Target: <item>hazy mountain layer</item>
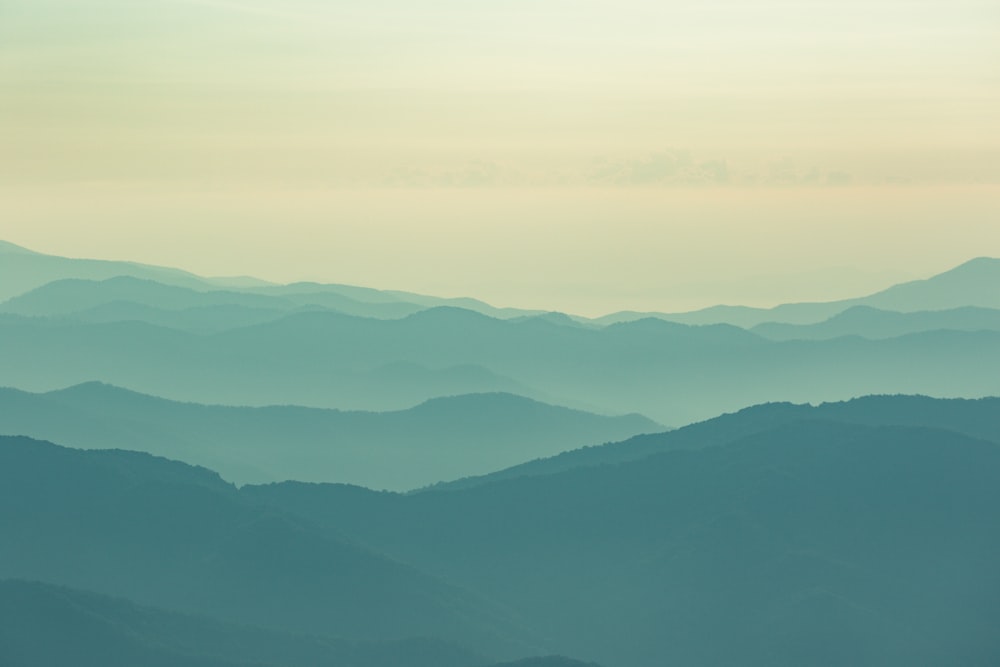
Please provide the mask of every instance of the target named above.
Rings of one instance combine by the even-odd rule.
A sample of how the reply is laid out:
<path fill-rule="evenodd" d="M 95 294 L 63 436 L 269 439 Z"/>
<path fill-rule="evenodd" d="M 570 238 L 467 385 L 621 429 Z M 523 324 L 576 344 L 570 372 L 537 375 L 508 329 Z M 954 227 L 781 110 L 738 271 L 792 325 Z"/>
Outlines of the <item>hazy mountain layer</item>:
<path fill-rule="evenodd" d="M 1000 310 L 1000 258 L 981 257 L 969 261 L 955 268 L 924 280 L 918 280 L 900 284 L 868 296 L 831 302 L 782 304 L 773 308 L 756 308 L 741 306 L 717 306 L 685 313 L 646 313 L 624 312 L 611 314 L 596 320 L 606 324 L 633 320 L 651 316 L 686 324 L 709 324 L 726 323 L 747 328 L 770 322 L 796 324 L 809 324 L 821 322 L 855 306 L 865 306 L 888 311 L 911 312 L 955 309 L 970 306 Z"/>
<path fill-rule="evenodd" d="M 466 489 L 401 496 L 330 485 L 285 484 L 245 488 L 241 493 L 300 515 L 499 600 L 518 610 L 562 652 L 625 667 L 664 664 L 695 665 L 842 666 L 990 665 L 1000 654 L 996 623 L 1000 618 L 1000 532 L 1000 447 L 951 432 L 927 428 L 877 427 L 810 421 L 789 423 L 718 447 L 662 453 L 629 463 L 576 469 L 552 475 L 512 479 Z"/>
<path fill-rule="evenodd" d="M 607 417 L 552 406 L 508 394 L 483 394 L 436 399 L 406 411 L 385 413 L 349 412 L 291 407 L 237 408 L 173 402 L 94 383 L 46 394 L 34 394 L 0 388 L 0 434 L 32 436 L 79 448 L 121 448 L 147 452 L 211 468 L 235 484 L 286 480 L 344 482 L 403 491 L 450 479 L 490 472 L 581 446 L 620 440 L 636 434 L 662 431 L 663 427 L 641 416 Z"/>
<path fill-rule="evenodd" d="M 449 639 L 488 655 L 515 657 L 543 653 L 513 615 L 475 595 L 382 556 L 331 532 L 323 534 L 306 522 L 249 503 L 213 472 L 143 454 L 119 451 L 79 451 L 25 438 L 0 437 L 0 577 L 47 581 L 132 599 L 140 603 L 287 631 L 368 640 L 391 640 L 422 636 Z"/>
<path fill-rule="evenodd" d="M 249 291 L 193 289 L 125 276 L 99 281 L 71 279 L 57 280 L 10 299 L 0 305 L 0 312 L 30 316 L 59 316 L 82 321 L 121 321 L 131 319 L 196 331 L 209 332 L 237 327 L 255 313 L 256 319 L 245 324 L 262 323 L 299 310 L 322 309 L 368 317 L 398 318 L 423 310 L 425 306 L 397 301 L 366 303 L 333 292 L 309 290 L 302 286 L 303 292 L 295 292 L 294 287 L 267 289 L 282 295 L 262 294 Z M 227 327 L 222 317 L 212 317 L 221 311 L 235 316 Z"/>
<path fill-rule="evenodd" d="M 924 396 L 868 396 L 846 401 L 815 406 L 786 403 L 757 405 L 668 432 L 636 436 L 625 441 L 594 447 L 581 448 L 548 458 L 528 462 L 484 476 L 464 479 L 435 486 L 436 490 L 467 487 L 515 477 L 552 474 L 575 468 L 629 462 L 663 452 L 692 449 L 701 449 L 729 444 L 740 438 L 760 433 L 784 425 L 805 420 L 818 420 L 874 426 L 882 425 L 927 427 L 947 430 L 1000 444 L 1000 398 L 992 397 L 972 400 L 954 399 L 936 399 Z"/>
<path fill-rule="evenodd" d="M 367 317 L 401 317 L 425 308 L 447 306 L 462 308 L 500 318 L 536 315 L 540 312 L 513 308 L 498 308 L 472 298 L 445 298 L 347 285 L 307 283 L 276 285 L 250 278 L 204 278 L 178 270 L 125 262 L 73 259 L 43 255 L 0 240 L 0 302 L 57 281 L 100 281 L 125 276 L 203 291 L 226 289 L 260 297 L 268 296 L 300 305 L 316 306 Z M 931 278 L 903 283 L 870 295 L 832 302 L 792 303 L 769 308 L 720 305 L 686 313 L 640 312 L 622 311 L 591 320 L 579 316 L 573 319 L 604 325 L 652 317 L 687 324 L 728 324 L 748 328 L 767 323 L 810 324 L 819 323 L 855 306 L 863 306 L 888 311 L 910 312 L 947 310 L 970 307 L 1000 310 L 1000 258 L 979 257 Z M 57 295 L 46 293 L 31 296 L 28 300 L 32 307 L 52 310 L 60 301 Z M 73 289 L 105 289 L 76 285 Z M 58 314 L 83 310 L 76 307 Z M 137 303 L 154 305 L 138 298 Z"/>
<path fill-rule="evenodd" d="M 1000 310 L 970 307 L 939 311 L 928 311 L 905 313 L 880 310 L 866 306 L 854 306 L 820 323 L 805 325 L 787 324 L 771 322 L 758 325 L 750 329 L 755 333 L 771 340 L 791 340 L 798 339 L 821 340 L 844 336 L 859 336 L 871 339 L 881 339 L 928 331 L 941 330 L 976 331 L 983 330 L 1000 331 Z"/>
<path fill-rule="evenodd" d="M 0 663 L 7 667 L 258 667 L 317 667 L 324 664 L 348 667 L 476 667 L 488 661 L 480 655 L 443 642 L 428 640 L 406 640 L 394 642 L 363 642 L 305 636 L 231 624 L 204 617 L 181 614 L 138 605 L 125 600 L 48 584 L 0 580 Z"/>
<path fill-rule="evenodd" d="M 127 276 L 197 289 L 210 289 L 215 286 L 208 280 L 180 270 L 127 262 L 66 258 L 37 253 L 6 242 L 0 242 L 0 302 L 9 299 L 54 281 L 69 278 L 88 280 L 103 280 L 120 276 Z"/>
<path fill-rule="evenodd" d="M 907 393 L 969 397 L 1000 394 L 1000 332 L 936 331 L 883 340 L 841 338 L 825 341 L 770 342 L 746 331 L 724 325 L 695 327 L 651 319 L 594 329 L 561 325 L 546 318 L 499 320 L 461 309 L 435 308 L 397 320 L 360 318 L 326 312 L 297 313 L 274 322 L 204 336 L 132 322 L 86 324 L 11 316 L 0 316 L 0 378 L 4 384 L 32 391 L 44 391 L 95 380 L 177 400 L 240 405 L 298 404 L 307 406 L 378 410 L 407 408 L 435 396 L 501 391 L 528 396 L 542 401 L 610 413 L 639 412 L 665 424 L 684 424 L 762 401 L 837 401 L 859 395 Z"/>
<path fill-rule="evenodd" d="M 156 282 L 169 286 L 209 292 L 223 290 L 244 292 L 247 300 L 262 301 L 266 296 L 278 301 L 317 306 L 368 317 L 400 317 L 428 307 L 451 306 L 464 308 L 498 317 L 513 317 L 531 314 L 536 311 L 507 308 L 497 308 L 472 298 L 443 298 L 398 291 L 387 291 L 345 285 L 306 283 L 275 285 L 251 278 L 205 278 L 179 270 L 127 262 L 65 258 L 37 253 L 0 240 L 0 302 L 19 296 L 57 281 L 72 282 L 31 295 L 20 306 L 65 314 L 82 310 L 65 297 L 76 292 L 92 301 L 103 295 L 102 304 L 113 300 L 108 296 L 123 290 L 121 285 L 87 285 L 80 282 L 99 282 L 123 277 Z M 146 298 L 163 298 L 162 288 L 148 286 L 146 291 L 136 289 L 133 284 L 131 300 L 147 306 Z M 182 293 L 174 292 L 175 300 Z"/>

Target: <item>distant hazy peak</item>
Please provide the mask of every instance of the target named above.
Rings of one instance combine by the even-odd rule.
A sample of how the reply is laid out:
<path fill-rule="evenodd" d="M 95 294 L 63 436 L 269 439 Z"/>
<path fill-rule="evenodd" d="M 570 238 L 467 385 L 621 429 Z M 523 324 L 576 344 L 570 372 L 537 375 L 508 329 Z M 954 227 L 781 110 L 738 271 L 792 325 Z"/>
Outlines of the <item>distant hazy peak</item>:
<path fill-rule="evenodd" d="M 481 321 L 497 320 L 497 318 L 472 310 L 455 306 L 435 306 L 413 313 L 402 319 L 413 321 L 421 321 L 425 320 L 440 321 Z"/>
<path fill-rule="evenodd" d="M 17 245 L 15 244 L 0 240 L 0 254 L 11 254 L 34 255 L 38 255 L 39 253 Z"/>
<path fill-rule="evenodd" d="M 983 256 L 974 258 L 938 275 L 945 275 L 961 273 L 977 272 L 985 270 L 994 271 L 1000 271 L 1000 258 L 996 258 L 987 256 Z"/>

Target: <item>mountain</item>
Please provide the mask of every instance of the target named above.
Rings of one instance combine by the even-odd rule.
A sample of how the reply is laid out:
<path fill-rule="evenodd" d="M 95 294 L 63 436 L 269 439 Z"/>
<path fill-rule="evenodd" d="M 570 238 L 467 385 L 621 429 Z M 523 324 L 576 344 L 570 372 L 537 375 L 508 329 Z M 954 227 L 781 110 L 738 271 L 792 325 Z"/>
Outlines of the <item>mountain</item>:
<path fill-rule="evenodd" d="M 295 311 L 323 309 L 365 317 L 398 318 L 422 310 L 424 306 L 396 301 L 362 302 L 330 291 L 309 291 L 304 287 L 246 289 L 242 290 L 193 289 L 127 276 L 120 276 L 99 281 L 71 279 L 57 280 L 10 299 L 0 305 L 0 312 L 30 316 L 56 316 L 85 321 L 116 321 L 131 319 L 170 326 L 177 320 L 182 328 L 198 331 L 215 331 L 269 321 Z M 237 318 L 226 326 L 184 324 L 198 315 L 212 322 L 225 323 L 224 314 L 245 311 L 257 318 Z"/>
<path fill-rule="evenodd" d="M 444 639 L 497 658 L 514 658 L 547 652 L 508 610 L 485 599 L 377 553 L 345 537 L 319 530 L 309 523 L 249 501 L 212 472 L 144 454 L 116 450 L 79 451 L 25 438 L 0 437 L 0 578 L 35 580 L 89 590 L 173 611 L 203 615 L 287 632 L 377 641 L 424 637 Z"/>
<path fill-rule="evenodd" d="M 228 290 L 197 290 L 126 276 L 120 276 L 99 281 L 71 279 L 57 280 L 10 299 L 2 304 L 2 311 L 16 315 L 35 316 L 66 315 L 114 303 L 134 303 L 157 309 L 174 310 L 227 305 L 283 311 L 290 311 L 296 308 L 296 304 L 280 298 Z"/>
<path fill-rule="evenodd" d="M 139 605 L 126 600 L 44 583 L 9 580 L 0 582 L 0 664 L 10 667 L 170 667 L 313 667 L 320 665 L 342 665 L 346 667 L 473 667 L 486 663 L 485 657 L 443 642 L 428 640 L 404 640 L 392 642 L 363 642 L 287 633 L 227 623 L 205 617 L 175 613 Z"/>
<path fill-rule="evenodd" d="M 205 292 L 225 291 L 232 300 L 233 291 L 246 293 L 243 299 L 261 301 L 270 297 L 271 303 L 282 302 L 305 306 L 315 306 L 366 317 L 401 317 L 429 307 L 443 306 L 460 307 L 502 318 L 532 315 L 538 311 L 509 308 L 497 308 L 478 300 L 469 298 L 443 298 L 398 291 L 389 291 L 335 284 L 301 283 L 277 285 L 249 277 L 223 278 L 206 278 L 175 269 L 125 262 L 66 258 L 41 254 L 9 243 L 0 242 L 0 302 L 20 296 L 54 282 L 71 281 L 78 284 L 64 285 L 32 296 L 16 307 L 38 309 L 65 315 L 67 307 L 76 312 L 83 309 L 64 297 L 73 291 L 85 293 L 90 301 L 100 298 L 96 305 L 102 305 L 118 300 L 112 296 L 122 285 L 81 285 L 77 283 L 100 283 L 117 278 L 132 278 L 146 283 L 155 282 L 165 286 Z M 138 305 L 157 305 L 142 300 L 144 293 L 132 289 Z M 146 285 L 147 292 L 155 299 L 161 296 L 162 289 Z M 238 305 L 226 299 L 225 305 Z"/>
<path fill-rule="evenodd" d="M 877 309 L 867 306 L 853 306 L 824 321 L 815 324 L 801 325 L 770 322 L 751 327 L 751 331 L 770 340 L 822 340 L 845 336 L 859 336 L 871 339 L 882 339 L 935 330 L 977 331 L 981 330 L 1000 331 L 1000 310 L 972 307 L 966 307 L 948 310 L 911 312 L 904 313 Z"/>
<path fill-rule="evenodd" d="M 756 403 L 779 401 L 832 401 L 867 394 L 923 394 L 966 398 L 1000 393 L 1000 331 L 932 331 L 883 340 L 844 338 L 821 341 L 768 341 L 752 333 L 727 325 L 691 326 L 651 319 L 597 328 L 568 326 L 542 318 L 500 320 L 460 308 L 431 308 L 395 321 L 354 317 L 327 311 L 298 313 L 270 322 L 204 336 L 132 321 L 96 324 L 9 315 L 0 316 L 0 382 L 29 391 L 46 391 L 95 380 L 177 400 L 232 405 L 293 404 L 341 409 L 400 410 L 435 397 L 474 393 L 507 392 L 585 410 L 613 414 L 640 412 L 664 424 L 685 424 Z"/>
<path fill-rule="evenodd" d="M 595 321 L 605 324 L 627 321 L 648 317 L 654 317 L 687 324 L 728 324 L 748 328 L 766 323 L 811 324 L 826 320 L 854 306 L 864 306 L 888 311 L 911 312 L 938 310 L 949 310 L 971 306 L 988 309 L 1000 309 L 1000 258 L 981 257 L 973 259 L 945 272 L 926 279 L 899 284 L 867 296 L 830 302 L 784 304 L 771 308 L 756 308 L 740 306 L 715 306 L 700 310 L 682 313 L 638 313 L 625 311 L 604 316 Z"/>
<path fill-rule="evenodd" d="M 4 301 L 57 280 L 72 278 L 90 280 L 103 280 L 120 276 L 127 276 L 196 289 L 209 289 L 213 286 L 210 281 L 180 270 L 128 262 L 67 258 L 42 254 L 5 242 L 0 245 L 0 301 Z"/>
<path fill-rule="evenodd" d="M 928 310 L 943 310 L 963 306 L 975 306 L 994 309 L 1000 308 L 1000 291 L 996 290 L 1000 282 L 1000 258 L 980 257 L 968 261 L 950 270 L 927 279 L 899 284 L 859 300 L 862 304 L 881 309 L 908 312 Z"/>
<path fill-rule="evenodd" d="M 1000 616 L 1000 532 L 1000 446 L 941 429 L 861 425 L 809 420 L 788 423 L 717 446 L 656 454 L 634 461 L 500 481 L 465 489 L 397 495 L 331 485 L 277 484 L 240 490 L 255 501 L 293 513 L 495 599 L 521 613 L 559 652 L 626 667 L 661 664 L 777 666 L 824 665 L 899 667 L 917 664 L 990 666 L 1000 654 L 995 625 Z"/>
<path fill-rule="evenodd" d="M 829 406 L 761 406 L 674 432 L 686 440 L 658 450 L 640 441 L 669 438 L 670 433 L 638 438 L 647 455 L 466 487 L 401 494 L 333 484 L 281 483 L 235 489 L 210 471 L 136 452 L 73 450 L 26 438 L 0 438 L 0 578 L 41 581 L 133 600 L 129 603 L 43 586 L 40 603 L 18 598 L 5 608 L 4 595 L 22 595 L 0 585 L 0 609 L 22 610 L 10 626 L 18 642 L 32 638 L 32 618 L 72 625 L 67 643 L 94 637 L 113 647 L 125 636 L 124 652 L 149 649 L 171 657 L 203 659 L 203 665 L 240 664 L 251 651 L 263 665 L 295 663 L 277 659 L 294 633 L 301 658 L 354 645 L 426 636 L 433 651 L 456 651 L 455 644 L 502 661 L 553 652 L 622 667 L 674 664 L 798 667 L 802 665 L 992 665 L 1000 651 L 994 623 L 1000 616 L 1000 533 L 1000 445 L 940 427 L 955 424 L 986 437 L 998 433 L 995 401 L 944 401 L 919 397 L 872 397 Z M 239 623 L 263 627 L 254 645 L 243 646 Z M 522 663 L 562 667 L 569 660 L 553 657 Z M 919 425 L 876 425 L 908 420 Z"/>
<path fill-rule="evenodd" d="M 292 404 L 349 409 L 401 410 L 434 397 L 475 393 L 508 392 L 545 400 L 549 397 L 521 383 L 476 364 L 429 365 L 395 357 L 391 348 L 385 349 L 382 363 L 356 363 L 351 356 L 356 351 L 339 344 L 336 328 L 324 332 L 299 315 L 291 318 L 303 328 L 288 325 L 278 337 L 254 327 L 255 334 L 228 332 L 208 336 L 131 321 L 99 324 L 0 315 L 0 376 L 5 384 L 35 391 L 44 391 L 97 380 L 147 393 L 188 401 L 237 405 Z M 332 324 L 342 317 L 360 332 L 370 325 L 369 320 L 318 312 Z"/>
<path fill-rule="evenodd" d="M 805 420 L 818 420 L 849 424 L 876 426 L 886 425 L 937 428 L 1000 444 L 1000 398 L 992 397 L 972 400 L 954 399 L 937 399 L 924 396 L 885 395 L 881 396 L 867 396 L 841 402 L 825 403 L 815 406 L 805 404 L 777 403 L 757 405 L 667 432 L 639 435 L 624 441 L 576 449 L 551 457 L 530 461 L 486 475 L 435 485 L 434 490 L 465 488 L 504 479 L 526 476 L 549 475 L 573 469 L 634 461 L 663 452 L 716 447 L 781 426 Z"/>
<path fill-rule="evenodd" d="M 408 490 L 444 480 L 486 473 L 584 445 L 620 440 L 636 434 L 664 430 L 661 426 L 640 416 L 606 417 L 549 405 L 509 394 L 477 394 L 434 399 L 405 411 L 379 413 L 313 409 L 288 406 L 241 408 L 172 402 L 93 382 L 45 394 L 35 394 L 0 388 L 0 434 L 25 435 L 82 448 L 120 448 L 142 451 L 210 468 L 236 484 L 287 480 L 345 482 L 377 488 Z"/>

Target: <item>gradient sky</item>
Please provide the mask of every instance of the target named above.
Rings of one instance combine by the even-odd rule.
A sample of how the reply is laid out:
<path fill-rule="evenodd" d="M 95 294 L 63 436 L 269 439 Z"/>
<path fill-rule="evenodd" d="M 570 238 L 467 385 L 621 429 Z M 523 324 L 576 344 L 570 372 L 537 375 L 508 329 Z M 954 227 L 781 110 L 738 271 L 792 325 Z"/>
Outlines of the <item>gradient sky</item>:
<path fill-rule="evenodd" d="M 675 310 L 722 302 L 755 304 L 848 296 L 934 273 L 977 255 L 1000 255 L 1000 3 L 975 0 L 703 1 L 507 0 L 489 3 L 449 0 L 0 0 L 0 237 L 44 252 L 164 263 L 207 274 L 250 274 L 281 281 L 307 279 L 484 298 L 497 304 L 562 309 L 591 315 L 625 308 Z"/>

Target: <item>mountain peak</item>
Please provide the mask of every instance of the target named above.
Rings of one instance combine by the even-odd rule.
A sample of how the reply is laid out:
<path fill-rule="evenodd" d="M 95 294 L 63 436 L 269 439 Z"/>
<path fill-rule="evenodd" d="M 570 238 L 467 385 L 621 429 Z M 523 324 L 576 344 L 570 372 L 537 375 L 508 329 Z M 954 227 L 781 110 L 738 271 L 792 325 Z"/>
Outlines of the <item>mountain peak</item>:
<path fill-rule="evenodd" d="M 960 273 L 988 271 L 1000 271 L 1000 258 L 996 258 L 987 256 L 982 256 L 971 259 L 940 275 Z"/>

